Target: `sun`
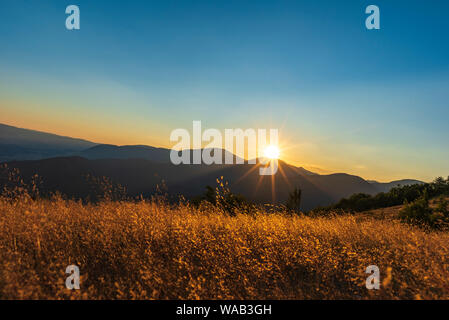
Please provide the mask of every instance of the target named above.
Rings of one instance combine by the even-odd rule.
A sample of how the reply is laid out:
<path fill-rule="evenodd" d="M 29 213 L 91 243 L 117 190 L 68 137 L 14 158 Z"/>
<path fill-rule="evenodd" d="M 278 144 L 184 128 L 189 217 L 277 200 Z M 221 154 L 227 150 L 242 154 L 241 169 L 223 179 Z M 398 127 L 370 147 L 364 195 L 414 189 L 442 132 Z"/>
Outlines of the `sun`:
<path fill-rule="evenodd" d="M 267 146 L 264 150 L 264 157 L 271 159 L 279 159 L 280 153 L 280 151 L 278 147 L 273 145 L 269 145 L 271 146 Z"/>

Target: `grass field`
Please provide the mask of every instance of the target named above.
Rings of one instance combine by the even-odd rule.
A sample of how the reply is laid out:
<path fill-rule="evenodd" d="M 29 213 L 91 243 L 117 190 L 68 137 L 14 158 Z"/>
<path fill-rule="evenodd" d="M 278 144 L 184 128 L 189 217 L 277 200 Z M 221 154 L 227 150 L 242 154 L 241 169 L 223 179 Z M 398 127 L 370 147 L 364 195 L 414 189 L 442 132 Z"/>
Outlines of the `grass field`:
<path fill-rule="evenodd" d="M 442 232 L 426 232 L 390 219 L 371 218 L 367 215 L 315 218 L 277 214 L 264 214 L 228 216 L 211 206 L 194 208 L 186 204 L 170 206 L 162 202 L 120 202 L 106 201 L 95 205 L 55 198 L 50 200 L 24 198 L 17 200 L 0 199 L 0 299 L 242 299 L 449 299 L 449 234 Z M 71 291 L 65 288 L 66 267 L 72 264 L 78 265 L 81 273 L 81 289 Z M 381 273 L 381 290 L 367 290 L 365 268 L 370 265 L 378 265 Z"/>

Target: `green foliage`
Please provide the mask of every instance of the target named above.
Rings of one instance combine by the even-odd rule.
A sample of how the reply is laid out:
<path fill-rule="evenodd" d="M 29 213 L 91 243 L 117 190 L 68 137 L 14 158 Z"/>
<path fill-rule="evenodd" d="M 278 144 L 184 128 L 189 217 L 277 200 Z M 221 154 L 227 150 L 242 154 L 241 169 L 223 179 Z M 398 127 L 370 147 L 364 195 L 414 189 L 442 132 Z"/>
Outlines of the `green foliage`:
<path fill-rule="evenodd" d="M 389 192 L 383 193 L 379 193 L 373 196 L 371 195 L 361 193 L 352 195 L 348 198 L 344 198 L 335 204 L 327 207 L 315 209 L 314 212 L 339 211 L 347 211 L 358 212 L 400 205 L 406 202 L 409 203 L 414 201 L 425 195 L 428 199 L 443 195 L 449 195 L 449 176 L 446 180 L 440 177 L 429 183 L 419 184 L 400 186 L 392 188 Z"/>
<path fill-rule="evenodd" d="M 411 203 L 406 203 L 404 208 L 399 212 L 399 216 L 403 221 L 415 224 L 431 224 L 431 220 L 432 210 L 429 206 L 429 201 L 424 196 L 416 200 Z"/>
<path fill-rule="evenodd" d="M 428 196 L 425 192 L 420 198 L 416 200 L 411 203 L 406 203 L 404 208 L 399 212 L 399 217 L 404 221 L 411 224 L 421 225 L 425 225 L 435 229 L 446 229 L 449 224 L 449 220 L 448 201 L 442 197 L 438 200 L 436 208 L 429 207 L 429 201 Z"/>

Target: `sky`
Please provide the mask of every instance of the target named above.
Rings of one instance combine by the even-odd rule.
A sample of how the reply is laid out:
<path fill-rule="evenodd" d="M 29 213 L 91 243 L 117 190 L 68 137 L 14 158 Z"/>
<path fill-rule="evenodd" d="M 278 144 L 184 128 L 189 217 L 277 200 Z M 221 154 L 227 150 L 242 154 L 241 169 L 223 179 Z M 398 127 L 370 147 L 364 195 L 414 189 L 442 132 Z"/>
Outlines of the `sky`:
<path fill-rule="evenodd" d="M 321 173 L 345 172 L 380 181 L 413 178 L 429 181 L 436 177 L 449 175 L 449 30 L 449 1 L 323 1 L 209 0 L 185 1 L 21 0 L 0 0 L 0 123 L 81 138 L 100 143 L 123 144 L 144 144 L 163 147 L 173 146 L 169 139 L 172 130 L 182 127 L 192 132 L 192 121 L 200 120 L 204 128 L 255 128 L 279 128 L 282 160 Z M 72 4 L 80 6 L 81 30 L 67 30 L 65 7 Z M 380 30 L 367 30 L 365 8 L 373 3 L 380 8 Z"/>

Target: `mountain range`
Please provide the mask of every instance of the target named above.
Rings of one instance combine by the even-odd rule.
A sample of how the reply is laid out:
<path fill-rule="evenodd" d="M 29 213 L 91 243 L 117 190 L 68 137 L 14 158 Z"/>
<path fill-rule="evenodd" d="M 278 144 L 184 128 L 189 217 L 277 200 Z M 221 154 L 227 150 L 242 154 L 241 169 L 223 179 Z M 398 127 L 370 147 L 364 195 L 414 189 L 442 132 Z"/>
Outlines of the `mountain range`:
<path fill-rule="evenodd" d="M 0 162 L 6 162 L 9 167 L 18 168 L 25 181 L 35 174 L 39 175 L 43 180 L 42 189 L 50 191 L 58 191 L 71 197 L 84 198 L 89 196 L 89 183 L 85 178 L 87 174 L 95 176 L 105 176 L 125 187 L 129 195 L 134 196 L 140 195 L 147 196 L 153 194 L 158 186 L 164 185 L 170 194 L 191 197 L 197 196 L 203 193 L 207 185 L 215 186 L 217 177 L 223 176 L 233 192 L 241 194 L 250 200 L 261 203 L 276 203 L 285 202 L 289 193 L 297 186 L 302 189 L 302 210 L 309 210 L 319 206 L 328 205 L 356 193 L 374 194 L 387 191 L 398 185 L 421 183 L 421 181 L 408 179 L 383 183 L 365 180 L 358 176 L 341 173 L 322 175 L 279 161 L 280 171 L 274 176 L 260 176 L 253 164 L 236 165 L 173 165 L 170 161 L 170 150 L 143 145 L 125 146 L 98 144 L 89 141 L 67 137 L 0 124 Z"/>
<path fill-rule="evenodd" d="M 97 145 L 89 141 L 67 137 L 31 130 L 19 128 L 3 124 L 0 124 L 0 162 L 15 160 L 35 160 L 77 153 Z"/>

